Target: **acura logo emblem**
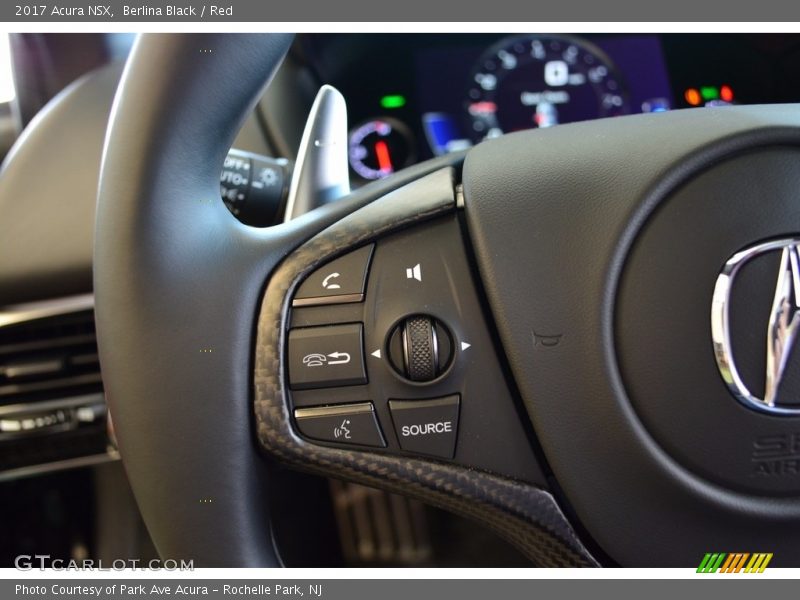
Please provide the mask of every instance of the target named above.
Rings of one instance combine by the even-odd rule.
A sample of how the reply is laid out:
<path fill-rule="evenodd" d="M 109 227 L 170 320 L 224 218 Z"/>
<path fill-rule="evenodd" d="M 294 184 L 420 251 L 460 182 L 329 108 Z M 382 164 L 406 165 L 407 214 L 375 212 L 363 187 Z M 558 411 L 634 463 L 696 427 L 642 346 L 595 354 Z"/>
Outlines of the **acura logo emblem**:
<path fill-rule="evenodd" d="M 734 396 L 747 407 L 775 415 L 800 415 L 800 405 L 779 405 L 778 391 L 797 334 L 800 321 L 800 258 L 798 252 L 800 238 L 789 238 L 757 244 L 733 255 L 726 263 L 716 282 L 712 302 L 711 327 L 715 356 L 721 375 Z M 737 369 L 732 353 L 729 314 L 730 297 L 733 283 L 741 267 L 750 260 L 767 252 L 781 252 L 781 257 L 765 341 L 766 359 L 765 388 L 760 398 L 745 385 Z"/>

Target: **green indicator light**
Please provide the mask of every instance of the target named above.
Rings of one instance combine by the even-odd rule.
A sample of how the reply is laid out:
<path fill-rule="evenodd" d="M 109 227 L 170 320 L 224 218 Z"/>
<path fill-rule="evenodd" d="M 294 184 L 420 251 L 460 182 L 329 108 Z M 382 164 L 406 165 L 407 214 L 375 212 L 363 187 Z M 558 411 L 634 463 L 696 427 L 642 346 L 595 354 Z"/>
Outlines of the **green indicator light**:
<path fill-rule="evenodd" d="M 703 99 L 707 101 L 714 100 L 719 98 L 719 92 L 717 88 L 712 86 L 704 86 L 700 88 L 700 92 Z"/>
<path fill-rule="evenodd" d="M 395 94 L 393 95 L 386 95 L 381 98 L 380 103 L 383 108 L 388 109 L 393 109 L 402 108 L 406 103 L 406 99 L 403 95 Z"/>

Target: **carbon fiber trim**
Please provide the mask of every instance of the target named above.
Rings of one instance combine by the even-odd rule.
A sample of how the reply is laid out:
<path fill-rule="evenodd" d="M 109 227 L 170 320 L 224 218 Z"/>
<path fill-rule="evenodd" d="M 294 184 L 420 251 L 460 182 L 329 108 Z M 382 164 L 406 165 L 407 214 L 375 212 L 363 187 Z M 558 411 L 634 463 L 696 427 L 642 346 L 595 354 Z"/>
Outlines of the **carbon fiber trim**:
<path fill-rule="evenodd" d="M 454 211 L 453 169 L 446 169 L 427 176 L 364 207 L 323 231 L 286 258 L 273 274 L 266 289 L 258 319 L 254 372 L 255 414 L 259 444 L 270 454 L 282 461 L 316 473 L 341 478 L 407 495 L 481 522 L 517 546 L 539 567 L 598 566 L 581 542 L 549 492 L 544 490 L 491 474 L 433 460 L 391 456 L 358 450 L 345 450 L 315 445 L 302 439 L 294 432 L 284 391 L 284 348 L 291 295 L 301 279 L 323 262 L 352 247 L 397 229 Z"/>

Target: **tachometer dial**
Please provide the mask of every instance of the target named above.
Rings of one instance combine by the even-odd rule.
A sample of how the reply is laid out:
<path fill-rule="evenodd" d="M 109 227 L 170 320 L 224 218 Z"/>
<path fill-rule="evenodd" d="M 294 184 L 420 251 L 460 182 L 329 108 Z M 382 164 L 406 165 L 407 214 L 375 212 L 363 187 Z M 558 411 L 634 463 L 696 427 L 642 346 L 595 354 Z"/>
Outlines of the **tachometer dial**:
<path fill-rule="evenodd" d="M 381 179 L 413 162 L 413 139 L 410 130 L 398 120 L 391 118 L 380 118 L 368 121 L 350 131 L 348 150 L 350 164 L 353 170 L 361 177 L 368 180 Z"/>
<path fill-rule="evenodd" d="M 625 114 L 629 112 L 628 96 L 626 88 L 613 63 L 603 51 L 588 41 L 569 36 L 549 35 L 524 35 L 504 39 L 483 54 L 472 71 L 465 106 L 473 137 L 477 140 L 519 130 L 541 127 L 549 127 L 557 124 Z"/>

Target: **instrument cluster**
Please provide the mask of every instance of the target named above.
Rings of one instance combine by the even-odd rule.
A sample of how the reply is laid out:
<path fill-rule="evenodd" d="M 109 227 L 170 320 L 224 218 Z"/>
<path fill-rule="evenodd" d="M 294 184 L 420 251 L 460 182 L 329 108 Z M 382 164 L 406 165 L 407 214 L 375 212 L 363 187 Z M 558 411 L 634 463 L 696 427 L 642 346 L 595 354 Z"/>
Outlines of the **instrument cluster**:
<path fill-rule="evenodd" d="M 486 139 L 521 130 L 552 127 L 566 123 L 638 113 L 657 113 L 682 108 L 800 100 L 800 38 L 796 36 L 761 37 L 752 35 L 628 34 L 574 35 L 549 33 L 501 35 L 465 34 L 324 35 L 306 37 L 303 48 L 309 65 L 321 82 L 337 86 L 347 98 L 350 123 L 348 152 L 354 183 L 380 179 L 419 160 L 467 148 Z"/>

